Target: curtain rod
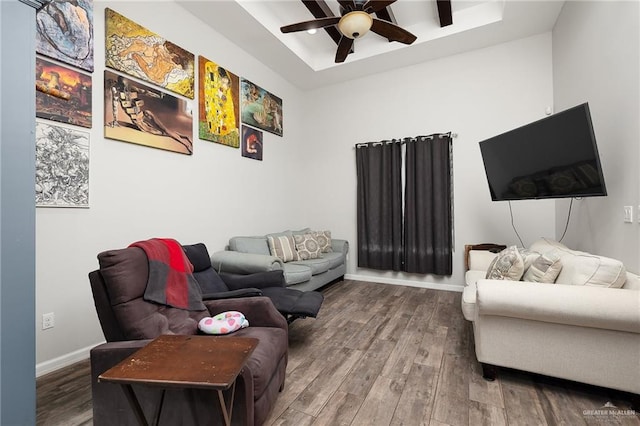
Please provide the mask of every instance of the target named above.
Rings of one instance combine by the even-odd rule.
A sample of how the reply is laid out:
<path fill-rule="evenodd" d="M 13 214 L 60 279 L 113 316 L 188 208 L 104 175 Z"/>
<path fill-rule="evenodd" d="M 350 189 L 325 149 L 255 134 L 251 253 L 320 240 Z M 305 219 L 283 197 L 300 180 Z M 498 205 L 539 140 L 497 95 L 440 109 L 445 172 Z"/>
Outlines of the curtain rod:
<path fill-rule="evenodd" d="M 389 143 L 398 143 L 405 144 L 404 139 L 415 139 L 422 138 L 432 140 L 436 136 L 447 136 L 453 139 L 458 137 L 457 133 L 448 132 L 446 133 L 439 133 L 423 136 L 407 137 L 409 138 L 386 140 L 377 142 L 359 143 L 355 144 L 355 148 L 367 146 L 372 146 L 381 145 L 384 143 L 388 144 Z"/>

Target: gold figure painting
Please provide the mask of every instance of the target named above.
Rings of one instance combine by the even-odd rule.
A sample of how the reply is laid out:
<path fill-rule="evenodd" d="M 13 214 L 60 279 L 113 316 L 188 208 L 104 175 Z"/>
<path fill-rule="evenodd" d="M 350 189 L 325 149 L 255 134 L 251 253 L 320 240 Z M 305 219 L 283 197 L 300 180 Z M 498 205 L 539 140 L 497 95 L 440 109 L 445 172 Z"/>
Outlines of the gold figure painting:
<path fill-rule="evenodd" d="M 106 66 L 167 89 L 192 99 L 194 98 L 194 55 L 114 11 L 106 7 L 105 12 L 106 31 L 105 50 Z"/>
<path fill-rule="evenodd" d="M 92 128 L 92 81 L 91 77 L 66 67 L 36 57 L 36 116 L 42 118 L 89 128 Z"/>
<path fill-rule="evenodd" d="M 191 111 L 187 101 L 168 94 L 109 71 L 105 70 L 104 81 L 105 107 L 105 137 L 180 153 L 191 155 L 193 150 L 192 135 L 193 120 Z"/>
<path fill-rule="evenodd" d="M 213 62 L 199 55 L 198 59 L 199 79 L 199 139 L 211 141 L 236 148 L 239 148 L 239 77 Z"/>

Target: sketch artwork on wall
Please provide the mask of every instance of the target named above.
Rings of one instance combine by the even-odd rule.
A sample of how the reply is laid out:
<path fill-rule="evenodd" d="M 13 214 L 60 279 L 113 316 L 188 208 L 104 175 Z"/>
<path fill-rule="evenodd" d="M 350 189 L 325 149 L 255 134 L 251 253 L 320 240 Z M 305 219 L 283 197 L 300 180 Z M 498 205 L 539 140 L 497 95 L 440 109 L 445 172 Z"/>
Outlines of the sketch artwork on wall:
<path fill-rule="evenodd" d="M 241 110 L 242 122 L 277 135 L 282 137 L 283 131 L 282 99 L 270 93 L 248 80 L 241 78 Z"/>
<path fill-rule="evenodd" d="M 36 52 L 41 54 L 93 73 L 94 66 L 93 4 L 93 0 L 52 0 L 36 13 Z"/>
<path fill-rule="evenodd" d="M 241 152 L 243 157 L 250 158 L 256 160 L 263 161 L 263 133 L 260 131 L 252 128 L 248 126 L 242 125 L 242 147 Z"/>
<path fill-rule="evenodd" d="M 37 207 L 89 207 L 89 133 L 52 124 L 36 121 L 36 168 L 35 191 Z"/>
<path fill-rule="evenodd" d="M 105 12 L 105 56 L 106 66 L 187 97 L 194 99 L 194 69 L 195 58 L 193 54 L 187 51 L 112 10 L 106 7 Z"/>
<path fill-rule="evenodd" d="M 192 138 L 192 127 L 193 121 L 192 114 L 189 104 L 184 100 L 115 73 L 104 70 L 104 104 L 105 114 L 104 137 L 185 154 L 191 155 L 193 147 Z"/>
<path fill-rule="evenodd" d="M 36 96 L 36 117 L 89 128 L 92 127 L 92 77 L 81 73 L 64 66 L 36 57 Z M 49 93 L 57 93 L 57 96 Z"/>
<path fill-rule="evenodd" d="M 199 97 L 199 139 L 211 141 L 236 148 L 240 146 L 239 123 L 239 77 L 213 62 L 199 55 L 198 59 L 199 81 L 198 93 Z"/>

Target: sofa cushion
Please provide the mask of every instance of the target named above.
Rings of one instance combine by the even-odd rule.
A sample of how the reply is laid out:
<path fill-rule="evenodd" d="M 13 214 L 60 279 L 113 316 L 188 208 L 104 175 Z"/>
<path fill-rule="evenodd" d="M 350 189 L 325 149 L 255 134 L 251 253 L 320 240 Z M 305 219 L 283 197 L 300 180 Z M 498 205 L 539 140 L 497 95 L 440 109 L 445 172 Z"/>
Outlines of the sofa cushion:
<path fill-rule="evenodd" d="M 305 265 L 299 264 L 293 262 L 285 263 L 283 268 L 286 284 L 289 285 L 305 282 L 310 280 L 312 276 L 312 271 L 310 267 Z"/>
<path fill-rule="evenodd" d="M 315 259 L 320 257 L 321 253 L 321 248 L 313 234 L 307 233 L 305 234 L 294 234 L 295 247 L 299 258 L 299 260 Z"/>
<path fill-rule="evenodd" d="M 507 248 L 500 252 L 492 262 L 487 270 L 486 279 L 510 280 L 519 281 L 524 272 L 524 262 L 517 247 L 514 245 Z"/>
<path fill-rule="evenodd" d="M 556 251 L 560 258 L 563 266 L 561 271 L 556 280 L 556 283 L 572 285 L 579 285 L 596 286 L 618 288 L 622 287 L 626 280 L 626 271 L 624 266 L 621 261 L 570 249 L 557 241 L 542 238 L 533 243 L 530 248 L 541 253 L 552 250 Z"/>
<path fill-rule="evenodd" d="M 302 261 L 298 261 L 292 262 L 295 264 L 302 265 L 302 266 L 310 268 L 312 275 L 317 275 L 325 272 L 329 270 L 331 263 L 328 259 L 322 258 L 318 258 L 314 259 L 310 259 Z"/>
<path fill-rule="evenodd" d="M 344 253 L 340 252 L 330 252 L 326 253 L 322 253 L 322 259 L 329 261 L 329 269 L 334 269 L 344 264 L 345 260 L 345 256 Z"/>
<path fill-rule="evenodd" d="M 556 251 L 552 250 L 542 254 L 538 255 L 531 265 L 526 271 L 523 278 L 523 281 L 546 283 L 554 283 L 560 272 L 563 266 L 560 258 Z"/>
<path fill-rule="evenodd" d="M 293 235 L 289 234 L 271 234 L 267 236 L 267 239 L 271 255 L 279 258 L 284 262 L 288 262 L 300 259 L 297 253 Z"/>
<path fill-rule="evenodd" d="M 252 236 L 249 237 L 241 236 L 230 238 L 229 245 L 229 250 L 245 253 L 261 254 L 266 255 L 270 255 L 269 245 L 266 237 Z"/>
<path fill-rule="evenodd" d="M 533 263 L 540 255 L 540 253 L 536 252 L 533 251 L 527 248 L 519 248 L 520 255 L 522 256 L 524 265 L 524 269 L 525 273 Z"/>

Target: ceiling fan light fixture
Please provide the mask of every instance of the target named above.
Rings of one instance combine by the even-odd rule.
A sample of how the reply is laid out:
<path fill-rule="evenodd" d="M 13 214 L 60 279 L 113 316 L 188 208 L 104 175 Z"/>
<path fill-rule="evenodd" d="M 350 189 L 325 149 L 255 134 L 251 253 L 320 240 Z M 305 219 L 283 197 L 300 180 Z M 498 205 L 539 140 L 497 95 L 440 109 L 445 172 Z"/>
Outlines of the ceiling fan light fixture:
<path fill-rule="evenodd" d="M 373 23 L 372 17 L 367 13 L 363 11 L 353 11 L 343 15 L 337 25 L 339 31 L 345 36 L 352 39 L 360 38 L 369 31 Z"/>

